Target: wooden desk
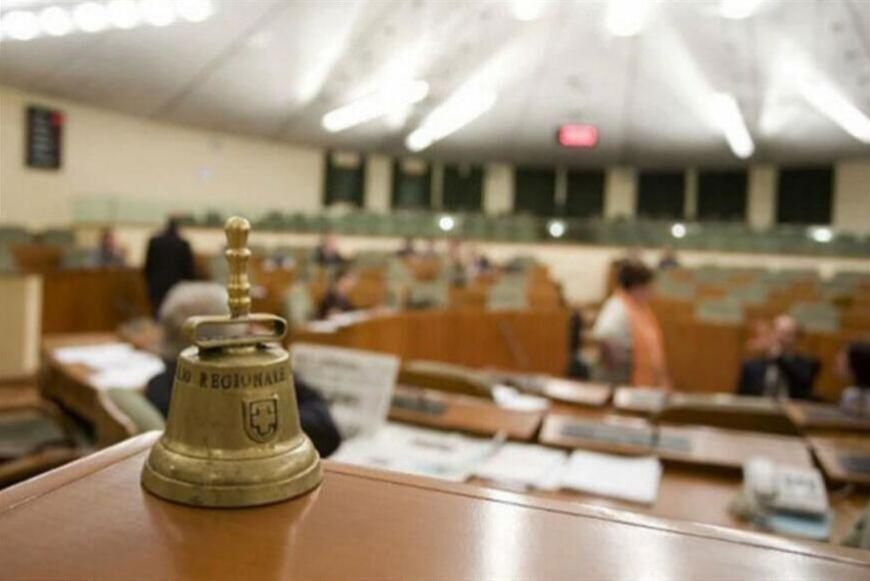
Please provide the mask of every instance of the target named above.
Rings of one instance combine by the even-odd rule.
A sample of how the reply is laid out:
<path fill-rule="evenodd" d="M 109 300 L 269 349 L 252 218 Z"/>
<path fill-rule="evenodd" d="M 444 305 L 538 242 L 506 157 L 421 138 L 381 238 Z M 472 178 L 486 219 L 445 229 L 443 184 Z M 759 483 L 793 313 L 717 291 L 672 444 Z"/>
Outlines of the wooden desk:
<path fill-rule="evenodd" d="M 816 433 L 863 433 L 870 440 L 870 417 L 864 416 L 857 416 L 846 412 L 837 405 L 806 402 L 789 402 L 783 405 L 787 415 L 803 432 Z"/>
<path fill-rule="evenodd" d="M 101 578 L 320 579 L 352 578 L 441 579 L 526 578 L 544 579 L 665 577 L 706 579 L 769 578 L 863 580 L 870 574 L 870 557 L 866 552 L 706 526 L 678 523 L 570 503 L 532 499 L 520 495 L 326 463 L 324 482 L 317 490 L 296 500 L 254 509 L 195 509 L 163 501 L 144 492 L 139 485 L 140 466 L 157 435 L 151 432 L 0 494 L 0 561 L 8 578 Z"/>
<path fill-rule="evenodd" d="M 664 423 L 704 425 L 716 427 L 785 435 L 800 435 L 799 430 L 787 415 L 779 402 L 768 398 L 741 396 L 728 393 L 700 394 L 694 393 L 670 393 L 666 403 L 657 415 L 657 422 Z"/>
<path fill-rule="evenodd" d="M 429 390 L 414 389 L 400 386 L 396 390 L 389 416 L 391 420 L 433 428 L 457 431 L 475 435 L 492 436 L 502 431 L 509 439 L 523 441 L 533 441 L 544 415 L 544 411 L 521 411 L 506 409 L 480 398 L 450 394 Z"/>
<path fill-rule="evenodd" d="M 870 438 L 863 436 L 816 436 L 809 439 L 814 452 L 828 478 L 836 482 L 845 482 L 855 484 L 870 485 Z M 850 466 L 849 462 L 857 463 L 857 466 Z"/>

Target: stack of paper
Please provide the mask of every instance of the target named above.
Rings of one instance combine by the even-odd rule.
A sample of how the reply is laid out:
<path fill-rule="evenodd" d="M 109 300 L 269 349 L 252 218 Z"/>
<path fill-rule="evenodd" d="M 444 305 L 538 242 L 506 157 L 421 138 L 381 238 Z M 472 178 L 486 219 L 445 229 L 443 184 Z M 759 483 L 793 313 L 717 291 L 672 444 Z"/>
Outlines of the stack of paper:
<path fill-rule="evenodd" d="M 488 440 L 467 437 L 457 434 L 411 427 L 388 423 L 372 436 L 354 438 L 345 442 L 330 459 L 334 461 L 432 477 L 459 482 L 466 480 L 480 460 L 492 453 L 494 443 Z"/>
<path fill-rule="evenodd" d="M 509 443 L 500 447 L 497 451 L 482 462 L 474 471 L 475 476 L 517 488 L 533 488 L 551 490 L 559 488 L 560 477 L 568 456 L 565 452 L 537 445 Z"/>
<path fill-rule="evenodd" d="M 576 450 L 571 456 L 561 478 L 561 487 L 563 488 L 645 504 L 653 504 L 657 498 L 662 472 L 662 465 L 656 457 L 627 457 Z"/>
<path fill-rule="evenodd" d="M 88 378 L 92 386 L 101 390 L 113 388 L 132 389 L 139 389 L 144 387 L 150 379 L 164 371 L 165 366 L 160 358 L 150 353 L 136 350 L 130 345 L 125 343 L 107 343 L 95 345 L 60 348 L 53 352 L 54 357 L 63 364 L 84 364 L 95 372 Z"/>

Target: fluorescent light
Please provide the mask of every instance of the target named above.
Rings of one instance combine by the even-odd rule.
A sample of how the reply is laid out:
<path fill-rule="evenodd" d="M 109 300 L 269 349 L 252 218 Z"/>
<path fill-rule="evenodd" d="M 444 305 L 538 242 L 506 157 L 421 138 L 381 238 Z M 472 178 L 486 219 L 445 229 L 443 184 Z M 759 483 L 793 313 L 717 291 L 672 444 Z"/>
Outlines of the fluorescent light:
<path fill-rule="evenodd" d="M 360 124 L 385 115 L 401 107 L 418 103 L 428 94 L 429 86 L 425 81 L 419 80 L 386 84 L 377 91 L 349 104 L 329 112 L 322 118 L 322 125 L 328 132 L 339 132 Z"/>
<path fill-rule="evenodd" d="M 131 29 L 140 24 L 141 18 L 137 3 L 133 0 L 113 0 L 106 5 L 109 22 L 115 27 L 121 29 Z"/>
<path fill-rule="evenodd" d="M 176 19 L 176 15 L 173 3 L 169 0 L 141 0 L 139 7 L 144 21 L 156 27 L 162 27 L 172 24 Z"/>
<path fill-rule="evenodd" d="M 544 4 L 543 0 L 513 0 L 511 3 L 511 11 L 515 19 L 522 21 L 532 21 L 538 18 L 543 10 Z"/>
<path fill-rule="evenodd" d="M 733 96 L 727 93 L 715 93 L 712 98 L 712 105 L 715 121 L 724 135 L 733 153 L 741 159 L 746 159 L 754 153 L 754 143 L 745 124 L 736 100 Z"/>
<path fill-rule="evenodd" d="M 870 144 L 870 118 L 860 110 L 841 93 L 836 90 L 831 84 L 820 79 L 803 79 L 799 85 L 799 90 L 803 97 L 820 113 L 826 116 L 848 133 L 860 141 Z"/>
<path fill-rule="evenodd" d="M 650 0 L 610 0 L 607 7 L 606 22 L 606 26 L 609 32 L 615 36 L 626 37 L 635 35 L 639 33 L 643 27 L 650 7 Z"/>
<path fill-rule="evenodd" d="M 180 19 L 190 22 L 197 23 L 205 21 L 214 14 L 214 7 L 211 0 L 176 0 L 176 12 Z"/>
<path fill-rule="evenodd" d="M 719 12 L 722 17 L 730 19 L 742 19 L 747 18 L 753 14 L 761 3 L 761 0 L 720 0 L 719 8 Z"/>
<path fill-rule="evenodd" d="M 104 30 L 108 24 L 107 14 L 104 5 L 94 2 L 86 2 L 73 8 L 72 16 L 75 23 L 80 30 L 87 33 L 95 33 Z"/>
<path fill-rule="evenodd" d="M 406 139 L 406 146 L 412 151 L 420 151 L 428 147 L 435 142 L 457 131 L 473 121 L 490 109 L 495 104 L 497 97 L 494 91 L 488 90 L 465 88 L 457 91 L 444 102 L 433 110 L 423 121 Z"/>
<path fill-rule="evenodd" d="M 675 238 L 680 239 L 686 237 L 687 230 L 684 224 L 680 223 L 674 223 L 671 228 L 671 235 Z"/>
<path fill-rule="evenodd" d="M 31 12 L 21 11 L 12 11 L 2 16 L 2 23 L 3 35 L 19 41 L 27 41 L 39 36 L 39 20 L 35 14 Z"/>
<path fill-rule="evenodd" d="M 808 232 L 809 236 L 815 241 L 821 243 L 828 243 L 832 241 L 834 237 L 832 229 L 827 227 L 811 227 Z"/>
<path fill-rule="evenodd" d="M 38 17 L 40 26 L 43 32 L 51 36 L 59 37 L 68 34 L 73 28 L 73 22 L 68 12 L 64 9 L 58 6 L 53 6 L 45 9 L 40 12 Z"/>
<path fill-rule="evenodd" d="M 566 229 L 565 222 L 558 220 L 554 220 L 549 223 L 547 229 L 551 237 L 556 238 L 561 238 L 565 233 Z"/>
<path fill-rule="evenodd" d="M 439 218 L 438 223 L 439 228 L 443 231 L 448 232 L 453 230 L 455 226 L 455 221 L 453 217 L 448 215 L 444 215 Z"/>

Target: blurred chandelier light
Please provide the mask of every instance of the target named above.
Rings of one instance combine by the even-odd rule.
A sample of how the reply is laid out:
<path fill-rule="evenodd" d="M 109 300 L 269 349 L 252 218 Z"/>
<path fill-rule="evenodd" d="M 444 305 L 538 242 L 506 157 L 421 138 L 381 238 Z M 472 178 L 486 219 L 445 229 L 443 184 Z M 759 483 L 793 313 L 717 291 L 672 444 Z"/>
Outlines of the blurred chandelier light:
<path fill-rule="evenodd" d="M 497 95 L 492 90 L 465 88 L 457 91 L 431 112 L 413 132 L 408 135 L 405 142 L 408 149 L 416 152 L 425 149 L 434 143 L 457 131 L 487 112 L 496 103 Z"/>
<path fill-rule="evenodd" d="M 681 239 L 685 237 L 687 232 L 685 225 L 681 223 L 674 223 L 671 228 L 671 235 L 675 238 Z"/>
<path fill-rule="evenodd" d="M 820 113 L 827 117 L 856 139 L 865 143 L 870 143 L 870 119 L 843 95 L 835 89 L 828 82 L 806 78 L 800 81 L 799 90 L 804 99 Z"/>
<path fill-rule="evenodd" d="M 756 11 L 762 0 L 720 0 L 719 8 L 719 12 L 722 17 L 730 19 L 742 19 L 750 17 Z"/>
<path fill-rule="evenodd" d="M 554 220 L 548 223 L 547 229 L 551 237 L 556 238 L 561 238 L 565 234 L 566 228 L 565 223 L 560 220 Z"/>
<path fill-rule="evenodd" d="M 712 96 L 713 104 L 713 113 L 715 120 L 726 139 L 733 153 L 741 159 L 746 159 L 754 153 L 754 143 L 745 124 L 736 100 L 733 96 L 727 93 L 717 93 Z"/>
<path fill-rule="evenodd" d="M 811 227 L 808 231 L 809 236 L 815 241 L 821 243 L 828 243 L 832 241 L 834 237 L 832 229 L 828 227 Z"/>
<path fill-rule="evenodd" d="M 520 21 L 531 21 L 535 20 L 540 16 L 544 6 L 543 0 L 512 0 L 511 5 L 511 11 L 514 18 Z"/>
<path fill-rule="evenodd" d="M 216 8 L 214 0 L 128 0 L 90 1 L 72 4 L 58 0 L 57 4 L 26 10 L 16 10 L 5 13 L 0 18 L 0 40 L 10 40 L 27 41 L 46 36 L 59 37 L 72 33 L 95 33 L 114 28 L 128 30 L 143 24 L 166 26 L 177 22 L 200 23 L 214 15 Z"/>
<path fill-rule="evenodd" d="M 650 0 L 610 0 L 607 7 L 606 22 L 607 30 L 614 36 L 626 37 L 633 36 L 639 33 L 643 27 L 650 8 Z"/>
<path fill-rule="evenodd" d="M 418 103 L 425 98 L 428 93 L 429 87 L 427 82 L 419 80 L 386 84 L 376 91 L 349 104 L 329 112 L 322 118 L 322 127 L 332 133 L 342 131 L 363 123 L 388 114 L 399 108 Z"/>
<path fill-rule="evenodd" d="M 453 230 L 455 226 L 455 221 L 453 217 L 448 215 L 444 215 L 439 218 L 438 223 L 439 228 L 444 232 L 448 232 Z"/>

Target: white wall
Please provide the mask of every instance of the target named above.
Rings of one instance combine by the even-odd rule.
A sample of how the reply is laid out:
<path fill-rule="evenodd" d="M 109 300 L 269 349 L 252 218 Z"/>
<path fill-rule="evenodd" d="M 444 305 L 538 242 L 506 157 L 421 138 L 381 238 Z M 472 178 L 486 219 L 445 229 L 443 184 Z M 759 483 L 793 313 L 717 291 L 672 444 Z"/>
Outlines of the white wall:
<path fill-rule="evenodd" d="M 209 209 L 243 208 L 252 215 L 270 209 L 316 211 L 320 208 L 324 166 L 322 151 L 160 123 L 83 106 L 62 100 L 26 94 L 0 86 L 0 222 L 19 223 L 35 227 L 69 224 L 72 218 L 73 198 L 77 196 L 115 196 L 133 200 L 145 206 L 155 204 L 184 211 Z M 62 169 L 58 171 L 30 169 L 24 165 L 25 109 L 28 104 L 39 104 L 61 108 L 65 113 Z"/>
<path fill-rule="evenodd" d="M 391 159 L 385 155 L 375 154 L 366 157 L 365 187 L 364 201 L 366 209 L 376 213 L 388 213 L 390 209 L 391 173 Z"/>
<path fill-rule="evenodd" d="M 636 173 L 634 169 L 626 167 L 611 167 L 607 173 L 605 184 L 605 191 L 604 214 L 606 218 L 629 217 L 634 215 L 636 211 L 636 198 L 637 194 Z"/>
<path fill-rule="evenodd" d="M 513 168 L 506 164 L 487 164 L 485 167 L 483 191 L 483 200 L 484 212 L 488 214 L 501 214 L 510 212 L 513 206 L 514 198 Z"/>
<path fill-rule="evenodd" d="M 748 190 L 747 211 L 750 225 L 756 229 L 761 230 L 771 227 L 775 222 L 776 200 L 776 186 L 777 182 L 776 167 L 768 165 L 759 165 L 750 167 L 748 178 Z"/>
<path fill-rule="evenodd" d="M 840 230 L 856 233 L 870 233 L 870 161 L 864 161 L 850 161 L 839 163 L 836 170 L 833 212 L 833 222 Z"/>

